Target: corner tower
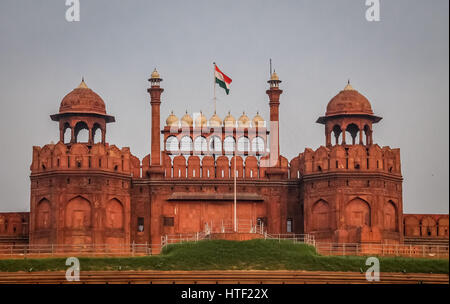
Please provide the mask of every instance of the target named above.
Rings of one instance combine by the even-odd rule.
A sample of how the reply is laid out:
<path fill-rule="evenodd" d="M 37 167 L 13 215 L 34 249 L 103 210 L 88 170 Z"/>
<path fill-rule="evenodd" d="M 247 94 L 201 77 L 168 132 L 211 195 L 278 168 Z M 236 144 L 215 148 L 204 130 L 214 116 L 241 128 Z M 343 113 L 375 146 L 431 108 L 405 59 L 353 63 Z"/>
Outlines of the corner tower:
<path fill-rule="evenodd" d="M 372 125 L 380 121 L 381 117 L 375 116 L 370 103 L 367 98 L 357 91 L 349 83 L 328 103 L 325 116 L 320 117 L 317 122 L 325 125 L 326 145 L 314 150 L 308 148 L 290 163 L 298 166 L 302 181 L 305 221 L 305 232 L 314 234 L 317 240 L 341 243 L 399 243 L 403 242 L 402 207 L 402 181 L 400 159 L 400 150 L 377 146 L 373 141 Z M 331 138 L 332 133 L 335 139 L 333 144 Z"/>
<path fill-rule="evenodd" d="M 111 249 L 130 243 L 130 200 L 131 178 L 140 175 L 140 160 L 131 155 L 129 148 L 119 148 L 106 142 L 106 124 L 114 121 L 114 117 L 107 114 L 105 104 L 101 97 L 87 86 L 83 79 L 80 85 L 62 99 L 58 114 L 51 115 L 51 119 L 59 122 L 60 139 L 57 144 L 48 144 L 42 147 L 33 146 L 33 158 L 31 166 L 30 229 L 30 244 L 53 244 L 59 246 L 81 244 L 96 251 L 106 248 L 99 246 L 96 250 L 94 245 L 105 244 Z M 97 130 L 101 131 L 101 137 L 95 142 Z M 81 136 L 82 130 L 86 136 Z"/>

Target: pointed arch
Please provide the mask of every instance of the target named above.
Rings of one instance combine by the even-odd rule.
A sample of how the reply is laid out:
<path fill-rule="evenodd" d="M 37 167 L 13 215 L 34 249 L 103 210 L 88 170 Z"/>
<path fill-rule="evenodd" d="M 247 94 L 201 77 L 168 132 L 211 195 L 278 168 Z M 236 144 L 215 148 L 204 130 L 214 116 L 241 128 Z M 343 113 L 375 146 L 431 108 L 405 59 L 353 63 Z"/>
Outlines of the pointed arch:
<path fill-rule="evenodd" d="M 44 197 L 37 203 L 36 208 L 36 229 L 49 229 L 51 226 L 51 205 L 49 200 Z"/>
<path fill-rule="evenodd" d="M 371 209 L 369 203 L 358 196 L 347 203 L 345 209 L 345 222 L 348 227 L 356 228 L 358 227 L 371 226 Z"/>
<path fill-rule="evenodd" d="M 104 137 L 104 131 L 100 125 L 101 124 L 96 123 L 93 125 L 92 132 L 92 137 L 91 142 L 95 144 L 96 143 L 101 143 L 104 141 L 102 140 Z"/>
<path fill-rule="evenodd" d="M 388 200 L 390 201 L 385 202 L 383 210 L 384 226 L 384 230 L 391 231 L 398 231 L 398 220 L 397 222 L 398 214 L 397 209 L 395 204 L 392 200 Z"/>
<path fill-rule="evenodd" d="M 324 199 L 320 199 L 314 203 L 312 207 L 312 226 L 314 231 L 320 231 L 329 230 L 331 226 L 330 223 L 330 207 L 327 201 L 323 200 Z"/>
<path fill-rule="evenodd" d="M 92 210 L 90 201 L 83 197 L 79 195 L 73 198 L 67 202 L 65 210 L 65 227 L 73 229 L 86 229 L 91 227 L 92 219 Z"/>
<path fill-rule="evenodd" d="M 80 143 L 85 143 L 89 142 L 89 128 L 86 122 L 82 121 L 79 121 L 75 126 L 74 130 L 74 134 L 75 142 Z"/>
<path fill-rule="evenodd" d="M 116 198 L 112 198 L 114 199 L 109 200 L 106 205 L 106 222 L 105 224 L 106 228 L 113 229 L 123 229 L 124 227 L 124 209 L 123 204 Z"/>

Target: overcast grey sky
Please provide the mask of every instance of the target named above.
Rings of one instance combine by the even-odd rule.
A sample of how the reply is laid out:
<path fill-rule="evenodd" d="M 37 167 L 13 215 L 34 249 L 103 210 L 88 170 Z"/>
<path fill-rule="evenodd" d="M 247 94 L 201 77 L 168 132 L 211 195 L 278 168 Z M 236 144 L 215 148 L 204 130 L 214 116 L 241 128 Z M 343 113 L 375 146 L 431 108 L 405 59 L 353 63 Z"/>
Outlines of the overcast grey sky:
<path fill-rule="evenodd" d="M 150 152 L 150 110 L 147 78 L 156 66 L 164 79 L 161 111 L 163 122 L 172 109 L 180 117 L 186 109 L 191 112 L 202 110 L 209 118 L 213 111 L 212 61 L 216 62 L 233 80 L 230 96 L 218 91 L 218 114 L 223 118 L 229 109 L 236 118 L 245 110 L 251 118 L 258 111 L 268 120 L 268 99 L 266 94 L 269 57 L 283 82 L 280 110 L 280 127 L 281 153 L 290 159 L 308 147 L 316 149 L 325 142 L 323 126 L 315 123 L 317 117 L 324 114 L 328 101 L 342 89 L 350 77 L 353 86 L 370 100 L 375 113 L 384 119 L 374 127 L 374 141 L 381 146 L 400 147 L 404 180 L 404 211 L 410 213 L 447 213 L 449 208 L 449 0 L 381 1 L 381 22 L 367 22 L 365 18 L 365 0 L 294 1 L 155 1 L 81 0 L 81 21 L 68 23 L 65 19 L 65 0 L 42 1 L 2 0 L 0 4 L 0 128 L 1 140 L 0 211 L 29 211 L 29 176 L 33 145 L 43 145 L 58 140 L 58 124 L 50 120 L 49 115 L 57 112 L 62 98 L 78 85 L 83 74 L 88 85 L 104 99 L 109 113 L 116 116 L 116 123 L 108 125 L 107 141 L 120 147 L 129 146 L 133 154 L 141 158 Z"/>

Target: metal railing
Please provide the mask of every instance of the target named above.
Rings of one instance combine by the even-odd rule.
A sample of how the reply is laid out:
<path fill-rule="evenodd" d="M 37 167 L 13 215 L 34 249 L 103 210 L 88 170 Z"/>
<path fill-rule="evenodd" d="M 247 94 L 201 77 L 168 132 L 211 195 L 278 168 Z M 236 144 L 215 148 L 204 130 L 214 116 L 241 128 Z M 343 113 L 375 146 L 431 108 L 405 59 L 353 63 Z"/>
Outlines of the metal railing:
<path fill-rule="evenodd" d="M 264 233 L 264 238 L 266 239 L 279 240 L 279 241 L 284 240 L 289 240 L 294 242 L 295 243 L 305 243 L 314 246 L 315 242 L 314 235 L 308 234 L 296 234 L 292 233 L 288 234 L 272 234 Z"/>
<path fill-rule="evenodd" d="M 141 255 L 150 255 L 159 253 L 161 245 L 159 244 L 138 244 L 132 243 L 130 244 L 83 244 L 57 245 L 53 244 L 37 245 L 20 244 L 8 245 L 0 245 L 0 257 L 11 257 L 18 256 L 16 257 L 39 256 L 66 256 L 70 255 L 85 256 L 105 256 L 126 255 L 130 256 Z"/>
<path fill-rule="evenodd" d="M 221 220 L 217 222 L 212 221 L 205 223 L 204 231 L 200 232 L 179 234 L 173 234 L 165 235 L 161 237 L 161 251 L 166 245 L 173 244 L 179 244 L 189 242 L 196 242 L 205 239 L 209 238 L 210 234 L 225 233 L 252 233 L 256 234 L 265 235 L 266 234 L 264 224 L 255 224 L 252 220 L 242 219 L 237 219 L 236 232 L 234 229 L 234 223 L 230 220 Z"/>
<path fill-rule="evenodd" d="M 233 232 L 240 233 L 258 233 L 262 234 L 264 230 L 264 225 L 262 222 L 261 224 L 255 223 L 255 221 L 251 219 L 236 219 L 236 232 L 235 229 L 234 224 L 232 220 L 228 220 L 210 221 L 205 224 L 205 231 L 209 231 L 209 233 L 235 233 Z"/>
<path fill-rule="evenodd" d="M 195 232 L 197 233 L 177 234 L 173 234 L 161 236 L 161 249 L 167 245 L 172 244 L 179 244 L 189 242 L 196 242 L 207 238 L 209 234 L 208 232 Z"/>
<path fill-rule="evenodd" d="M 424 258 L 449 258 L 449 246 L 441 245 L 413 244 L 395 244 L 359 243 L 340 243 L 342 244 L 335 243 L 317 242 L 315 245 L 317 252 L 322 255 L 346 255 L 365 256 L 369 255 L 386 256 L 394 256 Z"/>

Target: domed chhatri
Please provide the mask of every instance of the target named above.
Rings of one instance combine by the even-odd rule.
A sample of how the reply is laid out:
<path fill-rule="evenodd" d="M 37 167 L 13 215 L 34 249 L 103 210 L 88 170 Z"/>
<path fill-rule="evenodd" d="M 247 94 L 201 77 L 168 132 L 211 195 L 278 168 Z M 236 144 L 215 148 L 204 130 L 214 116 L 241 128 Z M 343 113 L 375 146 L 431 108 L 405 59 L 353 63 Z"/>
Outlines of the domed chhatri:
<path fill-rule="evenodd" d="M 179 123 L 179 120 L 177 116 L 173 114 L 173 110 L 166 120 L 166 126 L 172 127 L 173 126 L 174 126 L 178 127 Z"/>
<path fill-rule="evenodd" d="M 244 113 L 240 116 L 238 120 L 233 117 L 229 111 L 228 114 L 223 120 L 214 112 L 209 121 L 204 114 L 200 110 L 200 115 L 196 116 L 194 120 L 187 112 L 187 110 L 184 116 L 180 120 L 171 110 L 171 114 L 167 117 L 166 122 L 166 126 L 170 127 L 175 126 L 179 126 L 181 122 L 181 126 L 196 127 L 207 127 L 205 126 L 213 127 L 231 127 L 235 128 L 237 123 L 237 127 L 241 128 L 260 127 L 264 127 L 265 122 L 263 118 L 257 113 L 252 120 Z"/>
<path fill-rule="evenodd" d="M 230 112 L 228 112 L 228 114 L 224 119 L 224 126 L 227 127 L 235 127 L 236 123 L 236 121 L 234 117 L 232 116 Z"/>
<path fill-rule="evenodd" d="M 200 111 L 200 115 L 197 116 L 195 120 L 195 126 L 198 127 L 205 127 L 207 124 L 207 119 L 205 115 Z"/>
<path fill-rule="evenodd" d="M 187 110 L 185 114 L 181 119 L 181 126 L 184 127 L 192 127 L 193 123 L 193 120 L 192 117 L 188 114 Z"/>
<path fill-rule="evenodd" d="M 151 79 L 160 79 L 160 75 L 156 68 L 155 68 L 151 75 Z"/>
<path fill-rule="evenodd" d="M 269 79 L 273 81 L 274 80 L 279 81 L 279 78 L 276 72 L 274 71 L 271 76 L 271 79 Z"/>
<path fill-rule="evenodd" d="M 209 122 L 209 126 L 212 127 L 221 127 L 222 125 L 222 121 L 219 116 L 218 116 L 215 112 L 211 118 L 210 118 Z"/>
<path fill-rule="evenodd" d="M 361 94 L 351 86 L 349 81 L 345 88 L 341 91 L 334 97 L 330 101 L 327 106 L 326 116 L 331 116 L 343 114 L 364 114 L 373 115 L 371 105 L 367 98 Z"/>
<path fill-rule="evenodd" d="M 105 103 L 99 95 L 89 88 L 87 86 L 83 79 L 79 86 L 66 95 L 62 100 L 60 105 L 59 114 L 72 113 L 82 113 L 97 114 L 106 115 L 106 110 Z"/>
<path fill-rule="evenodd" d="M 239 117 L 238 122 L 238 126 L 242 128 L 248 128 L 250 125 L 250 120 L 249 118 L 245 113 L 244 111 L 243 114 Z"/>
<path fill-rule="evenodd" d="M 259 114 L 259 113 L 258 111 L 252 120 L 252 126 L 255 127 L 264 127 L 264 120 Z"/>

